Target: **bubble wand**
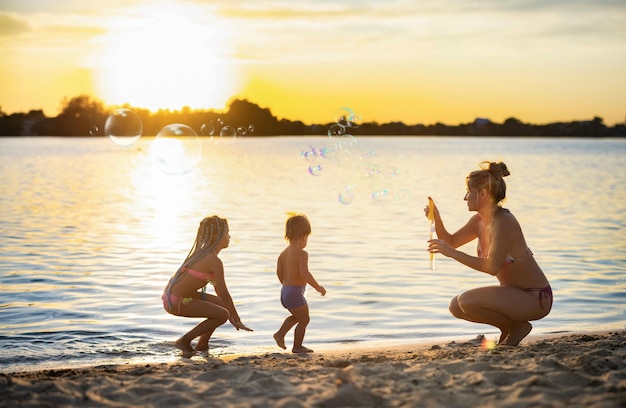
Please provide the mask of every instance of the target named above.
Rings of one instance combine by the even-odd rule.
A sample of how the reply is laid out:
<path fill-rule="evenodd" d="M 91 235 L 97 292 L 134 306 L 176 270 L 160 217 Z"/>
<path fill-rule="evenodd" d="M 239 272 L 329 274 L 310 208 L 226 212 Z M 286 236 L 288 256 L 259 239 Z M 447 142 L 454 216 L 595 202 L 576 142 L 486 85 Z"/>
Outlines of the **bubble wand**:
<path fill-rule="evenodd" d="M 429 196 L 428 213 L 428 219 L 430 223 L 429 239 L 431 240 L 435 237 L 436 231 L 435 227 L 434 206 L 434 202 Z M 430 270 L 436 270 L 436 264 L 435 253 L 430 252 Z"/>

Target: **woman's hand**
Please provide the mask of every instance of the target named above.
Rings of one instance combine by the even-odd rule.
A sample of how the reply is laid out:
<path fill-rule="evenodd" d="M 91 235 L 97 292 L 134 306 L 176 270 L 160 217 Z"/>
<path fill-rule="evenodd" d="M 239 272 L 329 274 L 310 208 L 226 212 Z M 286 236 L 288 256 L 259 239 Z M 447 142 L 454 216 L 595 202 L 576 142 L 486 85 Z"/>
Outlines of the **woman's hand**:
<path fill-rule="evenodd" d="M 253 331 L 253 330 L 244 325 L 241 321 L 231 321 L 231 324 L 238 330 L 242 329 L 243 330 L 249 331 Z"/>
<path fill-rule="evenodd" d="M 441 239 L 433 239 L 427 241 L 429 245 L 428 248 L 428 252 L 433 253 L 439 253 L 445 256 L 450 257 L 454 250 L 447 242 Z"/>
<path fill-rule="evenodd" d="M 432 201 L 433 201 L 433 207 L 434 207 L 433 211 L 435 216 L 439 216 L 439 212 L 437 207 L 434 203 L 434 200 L 429 196 L 428 198 L 429 202 Z M 427 203 L 424 209 L 425 216 L 428 218 L 429 212 L 429 203 Z"/>

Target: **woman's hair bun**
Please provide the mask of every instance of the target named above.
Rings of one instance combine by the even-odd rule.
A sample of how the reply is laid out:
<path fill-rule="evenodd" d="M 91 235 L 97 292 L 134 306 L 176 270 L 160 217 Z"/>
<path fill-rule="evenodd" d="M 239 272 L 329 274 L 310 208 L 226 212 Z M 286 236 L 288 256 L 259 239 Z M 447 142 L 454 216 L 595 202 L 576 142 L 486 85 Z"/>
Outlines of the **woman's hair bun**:
<path fill-rule="evenodd" d="M 505 163 L 501 162 L 495 163 L 497 162 L 490 162 L 488 166 L 488 168 L 489 172 L 496 176 L 501 177 L 505 177 L 510 175 L 510 173 Z"/>

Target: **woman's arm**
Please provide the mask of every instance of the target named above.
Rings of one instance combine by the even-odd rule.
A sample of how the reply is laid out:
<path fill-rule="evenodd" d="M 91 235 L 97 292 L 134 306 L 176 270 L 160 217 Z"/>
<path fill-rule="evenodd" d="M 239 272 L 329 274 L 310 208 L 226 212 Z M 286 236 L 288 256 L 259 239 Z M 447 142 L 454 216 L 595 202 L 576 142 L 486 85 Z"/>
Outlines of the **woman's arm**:
<path fill-rule="evenodd" d="M 509 220 L 503 218 L 494 220 L 492 228 L 491 244 L 486 258 L 472 256 L 456 249 L 444 240 L 438 239 L 429 241 L 429 252 L 441 253 L 445 256 L 450 257 L 467 266 L 473 269 L 495 276 L 499 273 L 502 264 L 509 251 L 510 245 L 510 229 Z"/>
<path fill-rule="evenodd" d="M 453 248 L 457 248 L 475 239 L 478 235 L 478 223 L 480 222 L 480 218 L 477 214 L 470 218 L 466 224 L 454 233 L 452 234 L 447 231 L 443 222 L 439 211 L 436 205 L 434 205 L 434 212 L 435 230 L 438 238 L 445 241 L 447 243 Z M 426 215 L 428 215 L 428 206 L 426 206 L 425 211 Z"/>

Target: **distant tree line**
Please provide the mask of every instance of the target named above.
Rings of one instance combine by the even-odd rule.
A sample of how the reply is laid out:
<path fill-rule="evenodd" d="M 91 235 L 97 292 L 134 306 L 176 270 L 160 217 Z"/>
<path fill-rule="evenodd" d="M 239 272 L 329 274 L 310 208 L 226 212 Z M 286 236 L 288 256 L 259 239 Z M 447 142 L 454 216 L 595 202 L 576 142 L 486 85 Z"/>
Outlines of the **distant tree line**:
<path fill-rule="evenodd" d="M 626 137 L 626 123 L 608 127 L 599 116 L 587 121 L 560 122 L 540 125 L 524 123 L 515 118 L 506 119 L 502 124 L 479 118 L 470 123 L 457 125 L 446 125 L 442 123 L 431 125 L 416 124 L 408 125 L 401 122 L 380 123 L 374 122 L 365 123 L 350 132 L 360 135 L 434 136 L 513 136 L 536 137 L 540 136 L 559 137 Z M 201 135 L 202 125 L 214 124 L 216 135 L 222 126 L 228 125 L 235 128 L 253 126 L 253 132 L 247 132 L 246 136 L 317 135 L 324 135 L 333 123 L 314 124 L 308 125 L 302 122 L 276 118 L 270 111 L 246 100 L 234 99 L 224 113 L 210 110 L 193 110 L 187 107 L 175 111 L 161 110 L 153 113 L 146 109 L 127 106 L 138 114 L 143 124 L 143 135 L 155 135 L 165 126 L 172 123 L 181 123 L 189 126 Z M 57 117 L 46 117 L 42 110 L 32 110 L 27 113 L 4 114 L 0 107 L 0 136 L 102 136 L 106 119 L 113 112 L 112 108 L 104 106 L 102 102 L 85 95 L 64 100 L 61 112 Z"/>

